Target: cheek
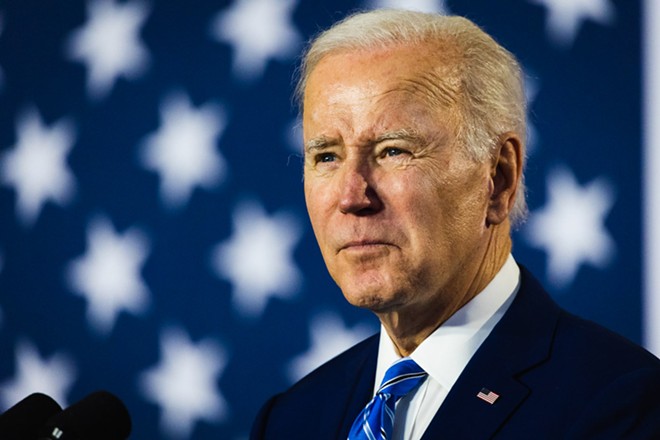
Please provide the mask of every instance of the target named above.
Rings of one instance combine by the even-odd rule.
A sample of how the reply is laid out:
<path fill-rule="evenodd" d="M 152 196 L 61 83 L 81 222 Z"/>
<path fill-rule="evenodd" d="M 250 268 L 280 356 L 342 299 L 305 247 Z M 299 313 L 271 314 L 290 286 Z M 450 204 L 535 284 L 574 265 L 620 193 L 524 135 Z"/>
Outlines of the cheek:
<path fill-rule="evenodd" d="M 390 208 L 390 215 L 388 219 L 391 225 L 405 235 L 405 239 L 415 252 L 423 256 L 446 240 L 446 235 L 444 230 L 447 226 L 447 210 L 443 192 L 437 180 L 418 172 L 411 172 L 392 180 L 387 187 L 389 192 L 380 191 L 385 199 L 385 206 Z"/>
<path fill-rule="evenodd" d="M 413 195 L 408 198 L 408 206 L 405 207 L 406 215 L 417 229 L 425 237 L 419 237 L 422 246 L 440 246 L 447 245 L 453 247 L 466 237 L 474 236 L 481 233 L 484 225 L 488 199 L 487 182 L 481 175 L 473 174 L 468 178 L 448 175 L 437 170 L 430 170 L 420 175 L 403 180 L 400 184 L 408 187 L 408 192 Z"/>
<path fill-rule="evenodd" d="M 306 178 L 304 185 L 304 192 L 306 205 L 309 217 L 315 234 L 320 243 L 323 239 L 324 226 L 328 223 L 330 214 L 332 207 L 332 201 L 331 190 L 328 185 L 324 185 L 315 179 L 307 180 Z"/>
<path fill-rule="evenodd" d="M 488 190 L 486 181 L 481 182 L 479 177 L 475 176 L 473 181 L 467 181 L 460 187 L 454 190 L 448 200 L 448 214 L 451 225 L 451 236 L 448 238 L 453 241 L 454 246 L 468 245 L 471 240 L 479 239 L 486 231 L 487 224 L 486 218 L 488 203 Z"/>

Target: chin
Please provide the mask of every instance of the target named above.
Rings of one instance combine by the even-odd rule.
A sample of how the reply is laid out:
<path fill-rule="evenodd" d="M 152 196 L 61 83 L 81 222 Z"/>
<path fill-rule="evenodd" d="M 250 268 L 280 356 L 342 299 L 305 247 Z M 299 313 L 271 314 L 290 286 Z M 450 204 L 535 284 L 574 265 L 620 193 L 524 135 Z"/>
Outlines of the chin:
<path fill-rule="evenodd" d="M 347 291 L 343 290 L 344 296 L 349 303 L 353 306 L 369 310 L 373 312 L 381 312 L 391 308 L 398 302 L 395 298 L 387 295 L 383 295 L 382 289 L 378 289 L 375 291 L 370 289 L 367 291 Z"/>
<path fill-rule="evenodd" d="M 340 267 L 337 273 L 340 276 L 334 277 L 336 283 L 340 288 L 344 296 L 349 303 L 354 306 L 375 311 L 379 311 L 401 302 L 403 296 L 405 296 L 405 290 L 397 278 L 392 276 L 391 271 L 383 267 L 362 267 L 357 268 L 349 267 Z"/>

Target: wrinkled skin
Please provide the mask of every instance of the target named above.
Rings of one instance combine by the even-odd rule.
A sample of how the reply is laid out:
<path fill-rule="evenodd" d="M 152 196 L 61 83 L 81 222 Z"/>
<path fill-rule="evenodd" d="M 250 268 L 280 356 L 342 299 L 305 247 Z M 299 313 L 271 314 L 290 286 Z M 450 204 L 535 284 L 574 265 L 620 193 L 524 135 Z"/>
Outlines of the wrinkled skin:
<path fill-rule="evenodd" d="M 521 173 L 521 142 L 514 133 L 503 133 L 491 160 L 480 163 L 469 157 L 456 139 L 462 118 L 456 104 L 461 97 L 455 58 L 450 50 L 438 61 L 438 47 L 418 45 L 393 47 L 373 51 L 337 52 L 324 57 L 309 76 L 304 98 L 305 194 L 310 219 L 325 262 L 331 275 L 351 304 L 371 310 L 377 315 L 402 355 L 407 355 L 435 329 L 486 286 L 501 267 L 510 251 L 508 214 L 513 204 L 516 186 Z"/>

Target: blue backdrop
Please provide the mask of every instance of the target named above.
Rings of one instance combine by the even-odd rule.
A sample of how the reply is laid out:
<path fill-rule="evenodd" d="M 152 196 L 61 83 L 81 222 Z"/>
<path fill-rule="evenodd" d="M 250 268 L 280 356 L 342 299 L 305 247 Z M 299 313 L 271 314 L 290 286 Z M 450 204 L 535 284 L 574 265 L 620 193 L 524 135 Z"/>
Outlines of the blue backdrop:
<path fill-rule="evenodd" d="M 398 5 L 393 1 L 234 0 L 230 1 L 0 0 L 0 410 L 36 390 L 45 392 L 66 406 L 96 389 L 107 389 L 124 399 L 134 419 L 134 438 L 244 439 L 262 401 L 336 353 L 378 329 L 370 313 L 350 308 L 326 272 L 306 216 L 302 195 L 299 122 L 291 98 L 294 70 L 302 46 L 309 37 L 355 9 Z M 531 218 L 515 235 L 514 255 L 543 281 L 559 303 L 640 343 L 642 339 L 641 156 L 641 62 L 640 3 L 632 0 L 562 1 L 543 0 L 402 1 L 410 8 L 451 12 L 472 18 L 519 57 L 527 73 L 530 126 L 528 182 Z"/>

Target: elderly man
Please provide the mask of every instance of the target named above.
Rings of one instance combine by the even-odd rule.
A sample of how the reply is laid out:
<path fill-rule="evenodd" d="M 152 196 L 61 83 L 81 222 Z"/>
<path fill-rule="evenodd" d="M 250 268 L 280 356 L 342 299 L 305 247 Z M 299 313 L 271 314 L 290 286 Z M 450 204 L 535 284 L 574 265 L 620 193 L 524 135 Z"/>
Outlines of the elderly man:
<path fill-rule="evenodd" d="M 615 438 L 660 438 L 660 361 L 651 354 L 595 325 L 568 314 L 552 301 L 533 277 L 511 257 L 510 227 L 525 216 L 523 177 L 525 114 L 520 68 L 514 57 L 471 22 L 463 18 L 399 11 L 377 11 L 351 16 L 317 37 L 305 56 L 298 92 L 302 101 L 305 150 L 305 195 L 311 222 L 327 268 L 350 304 L 373 311 L 381 322 L 381 332 L 333 359 L 266 404 L 254 424 L 252 439 L 348 439 Z"/>

